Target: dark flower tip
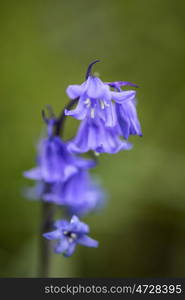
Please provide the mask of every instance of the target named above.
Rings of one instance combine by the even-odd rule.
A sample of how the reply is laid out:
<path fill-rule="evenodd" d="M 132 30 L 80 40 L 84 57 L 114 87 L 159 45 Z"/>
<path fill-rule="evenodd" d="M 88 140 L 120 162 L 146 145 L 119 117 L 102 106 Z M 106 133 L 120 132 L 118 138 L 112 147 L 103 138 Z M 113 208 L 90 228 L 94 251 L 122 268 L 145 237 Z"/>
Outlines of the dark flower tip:
<path fill-rule="evenodd" d="M 100 62 L 100 60 L 98 59 L 94 61 L 90 64 L 89 65 L 87 70 L 85 79 L 87 80 L 88 78 L 91 74 L 91 72 L 93 65 L 97 63 L 98 62 Z"/>
<path fill-rule="evenodd" d="M 46 105 L 46 109 L 48 113 L 48 117 L 47 118 L 46 113 L 44 109 L 43 109 L 41 113 L 42 113 L 42 117 L 45 123 L 48 124 L 51 120 L 55 121 L 56 119 L 56 117 L 53 110 L 52 106 L 48 105 Z"/>

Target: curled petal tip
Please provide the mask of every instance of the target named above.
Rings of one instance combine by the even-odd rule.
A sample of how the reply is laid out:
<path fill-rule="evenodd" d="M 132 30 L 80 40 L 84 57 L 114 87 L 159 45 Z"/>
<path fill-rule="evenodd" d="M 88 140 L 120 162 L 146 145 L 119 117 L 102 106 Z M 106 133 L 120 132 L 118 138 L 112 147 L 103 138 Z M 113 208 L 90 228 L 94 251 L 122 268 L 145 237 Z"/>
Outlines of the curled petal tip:
<path fill-rule="evenodd" d="M 42 117 L 45 123 L 48 124 L 50 120 L 55 120 L 56 118 L 55 114 L 51 105 L 50 106 L 49 104 L 45 106 L 48 113 L 48 117 L 47 117 L 44 109 L 42 109 L 41 114 L 42 112 Z"/>
<path fill-rule="evenodd" d="M 48 118 L 47 118 L 44 110 L 43 108 L 41 112 L 43 120 L 46 124 L 48 124 Z"/>
<path fill-rule="evenodd" d="M 97 59 L 95 60 L 90 64 L 89 65 L 87 70 L 85 79 L 88 80 L 86 79 L 90 76 L 93 65 L 97 63 L 97 62 L 101 62 L 99 61 L 101 60 Z"/>

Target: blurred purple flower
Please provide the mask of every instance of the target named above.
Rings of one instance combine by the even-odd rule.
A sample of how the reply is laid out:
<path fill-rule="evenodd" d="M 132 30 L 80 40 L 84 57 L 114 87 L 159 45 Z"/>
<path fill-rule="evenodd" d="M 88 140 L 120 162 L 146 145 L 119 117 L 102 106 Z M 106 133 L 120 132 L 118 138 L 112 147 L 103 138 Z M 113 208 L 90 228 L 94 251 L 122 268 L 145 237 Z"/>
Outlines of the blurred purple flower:
<path fill-rule="evenodd" d="M 98 242 L 88 236 L 89 230 L 89 226 L 86 224 L 80 221 L 77 216 L 73 216 L 70 222 L 63 220 L 56 221 L 54 225 L 55 229 L 54 231 L 46 233 L 43 234 L 44 237 L 50 240 L 57 240 L 57 243 L 55 248 L 55 252 L 58 253 L 62 253 L 66 257 L 71 256 L 74 252 L 77 245 L 78 244 L 89 247 L 98 247 Z"/>
<path fill-rule="evenodd" d="M 25 172 L 24 171 L 24 176 L 28 178 L 41 181 L 42 180 L 48 183 L 58 182 L 62 182 L 66 181 L 69 177 L 78 172 L 79 168 L 89 168 L 94 166 L 96 162 L 89 160 L 83 158 L 77 157 L 70 153 L 67 148 L 67 144 L 61 140 L 60 136 L 53 136 L 51 132 L 52 132 L 50 124 L 48 126 L 48 138 L 41 140 L 38 147 L 37 167 Z"/>
<path fill-rule="evenodd" d="M 52 202 L 59 205 L 63 205 L 66 207 L 69 214 L 75 214 L 81 216 L 93 211 L 100 209 L 103 206 L 105 198 L 105 194 L 100 185 L 93 180 L 90 176 L 87 171 L 82 170 L 70 177 L 67 181 L 63 183 L 59 183 L 52 185 L 50 191 L 44 193 L 42 197 L 45 201 Z"/>

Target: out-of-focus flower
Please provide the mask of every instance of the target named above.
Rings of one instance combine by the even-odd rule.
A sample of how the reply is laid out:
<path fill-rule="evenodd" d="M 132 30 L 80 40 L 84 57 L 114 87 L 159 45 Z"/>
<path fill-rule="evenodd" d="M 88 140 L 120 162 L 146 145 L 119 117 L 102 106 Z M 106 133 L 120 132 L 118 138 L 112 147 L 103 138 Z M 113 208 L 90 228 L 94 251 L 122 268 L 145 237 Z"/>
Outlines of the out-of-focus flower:
<path fill-rule="evenodd" d="M 79 170 L 79 172 L 70 177 L 66 182 L 53 184 L 50 189 L 42 195 L 43 200 L 54 203 L 58 205 L 62 205 L 66 207 L 69 214 L 74 214 L 80 216 L 84 215 L 88 213 L 99 209 L 103 206 L 105 198 L 105 193 L 98 183 L 93 180 L 92 179 L 87 171 L 83 170 Z"/>
<path fill-rule="evenodd" d="M 120 130 L 118 126 L 113 127 L 105 127 L 102 119 L 98 118 L 96 120 L 91 118 L 87 118 L 82 121 L 79 128 L 76 136 L 69 144 L 68 149 L 75 153 L 83 153 L 92 150 L 98 153 L 108 153 L 113 154 L 118 152 L 122 150 L 129 150 L 133 147 L 131 144 L 120 139 L 119 134 L 120 136 Z"/>
<path fill-rule="evenodd" d="M 38 147 L 37 167 L 25 172 L 24 171 L 24 176 L 31 179 L 42 181 L 42 180 L 47 183 L 59 182 L 63 182 L 67 180 L 71 176 L 77 172 L 78 172 L 79 168 L 89 168 L 95 165 L 94 161 L 81 158 L 75 156 L 68 151 L 66 143 L 62 141 L 60 137 L 51 134 L 52 130 L 52 126 L 48 124 L 48 138 L 41 140 Z"/>
<path fill-rule="evenodd" d="M 106 194 L 105 192 L 97 182 L 91 178 L 89 174 L 85 171 L 81 171 L 72 177 L 71 177 L 68 182 L 64 183 L 64 188 L 63 190 L 64 194 L 65 204 L 67 207 L 70 214 L 73 214 L 81 216 L 91 212 L 94 212 L 99 210 L 104 206 L 105 202 Z"/>
<path fill-rule="evenodd" d="M 89 232 L 89 227 L 86 223 L 81 222 L 77 216 L 73 216 L 70 222 L 63 220 L 56 221 L 54 224 L 55 230 L 51 232 L 45 233 L 42 235 L 46 238 L 50 240 L 57 240 L 57 243 L 55 248 L 55 252 L 58 253 L 63 253 L 63 255 L 67 257 L 72 255 L 74 252 L 77 245 L 78 244 L 89 247 L 98 247 L 98 242 L 88 236 Z"/>

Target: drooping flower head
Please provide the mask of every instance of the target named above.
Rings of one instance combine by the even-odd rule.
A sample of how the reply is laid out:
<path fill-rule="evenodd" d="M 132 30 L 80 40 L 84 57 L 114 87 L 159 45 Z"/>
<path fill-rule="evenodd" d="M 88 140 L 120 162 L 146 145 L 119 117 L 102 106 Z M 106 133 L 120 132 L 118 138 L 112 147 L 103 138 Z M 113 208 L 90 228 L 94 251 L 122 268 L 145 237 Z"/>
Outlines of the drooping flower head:
<path fill-rule="evenodd" d="M 80 98 L 79 99 L 76 109 L 70 111 L 66 110 L 65 113 L 66 115 L 70 115 L 79 120 L 82 120 L 88 117 L 92 119 L 101 118 L 104 122 L 105 126 L 110 127 L 114 127 L 117 123 L 117 118 L 114 107 L 113 99 L 115 103 L 121 103 L 129 99 L 133 99 L 135 96 L 135 91 L 132 90 L 128 91 L 124 91 L 120 92 L 112 91 L 111 90 L 108 84 L 104 83 L 98 77 L 91 75 L 91 69 L 94 63 L 98 62 L 96 61 L 89 65 L 86 77 L 86 81 L 80 85 L 71 85 L 67 88 L 66 92 L 70 99 Z"/>
<path fill-rule="evenodd" d="M 140 123 L 138 119 L 136 108 L 136 99 L 134 99 L 122 104 L 116 104 L 116 109 L 118 121 L 123 137 L 127 140 L 130 135 L 137 135 L 142 136 L 142 132 Z"/>
<path fill-rule="evenodd" d="M 67 212 L 71 215 L 75 214 L 76 215 L 81 216 L 99 209 L 103 206 L 105 198 L 105 194 L 103 190 L 98 183 L 93 180 L 92 179 L 87 171 L 81 169 L 66 181 L 62 183 L 58 183 L 51 185 L 50 189 L 49 189 L 42 194 L 43 200 L 59 205 L 66 206 Z M 41 184 L 34 189 L 34 191 L 32 187 L 32 198 L 36 198 L 33 193 L 38 193 L 42 192 L 41 189 Z"/>
<path fill-rule="evenodd" d="M 122 150 L 129 150 L 132 148 L 132 144 L 124 141 L 120 139 L 119 134 L 120 136 L 120 130 L 118 126 L 112 127 L 106 127 L 102 119 L 98 118 L 95 120 L 90 118 L 86 118 L 86 119 L 82 121 L 79 127 L 77 134 L 73 140 L 68 144 L 68 149 L 74 153 L 84 153 L 92 150 L 97 153 L 105 153 L 114 154 Z"/>
<path fill-rule="evenodd" d="M 55 119 L 50 119 L 47 124 L 48 132 L 48 137 L 41 140 L 38 146 L 37 167 L 25 172 L 24 171 L 24 176 L 31 179 L 42 181 L 42 180 L 47 183 L 62 182 L 66 181 L 69 177 L 78 172 L 79 168 L 89 168 L 95 165 L 94 161 L 81 158 L 75 156 L 68 151 L 66 143 L 62 141 L 60 137 L 55 135 L 54 132 L 56 121 Z"/>
<path fill-rule="evenodd" d="M 116 108 L 116 112 L 118 123 L 120 127 L 122 135 L 126 140 L 131 135 L 137 135 L 142 136 L 142 132 L 140 123 L 137 115 L 136 106 L 137 101 L 136 101 L 135 97 L 131 98 L 126 101 L 119 101 L 115 104 Z M 120 81 L 118 82 L 106 83 L 111 87 L 112 87 L 117 91 L 121 93 L 122 93 L 121 86 L 128 85 L 138 87 L 138 86 L 129 82 L 124 82 Z"/>
<path fill-rule="evenodd" d="M 86 170 L 81 170 L 69 179 L 63 186 L 63 191 L 64 203 L 66 206 L 70 214 L 74 214 L 80 216 L 86 215 L 88 213 L 94 212 L 99 210 L 104 206 L 105 202 L 106 195 L 105 192 L 97 181 L 94 180 Z"/>
<path fill-rule="evenodd" d="M 103 83 L 98 77 L 91 75 L 91 68 L 96 61 L 89 65 L 86 77 L 86 81 L 80 85 L 70 85 L 66 91 L 70 99 L 79 99 L 76 108 L 70 111 L 66 110 L 64 114 L 70 115 L 82 121 L 76 136 L 69 145 L 70 150 L 75 153 L 83 153 L 92 150 L 98 153 L 116 153 L 122 150 L 130 150 L 133 146 L 119 138 L 121 136 L 128 140 L 129 135 L 136 135 L 134 134 L 142 135 L 140 125 L 135 107 L 136 99 L 135 101 L 136 93 L 134 90 L 124 91 L 121 90 L 121 86 L 128 85 L 135 87 L 138 87 L 134 84 L 121 81 Z"/>
<path fill-rule="evenodd" d="M 50 240 L 57 240 L 57 243 L 55 247 L 55 252 L 58 253 L 62 253 L 66 257 L 71 256 L 74 252 L 77 245 L 78 244 L 89 247 L 98 247 L 98 242 L 88 236 L 89 232 L 89 227 L 86 223 L 81 222 L 77 216 L 73 216 L 70 222 L 63 220 L 56 221 L 54 224 L 55 230 L 51 232 L 45 233 L 42 235 L 46 238 Z"/>
<path fill-rule="evenodd" d="M 24 189 L 24 194 L 28 199 L 33 200 L 37 200 L 42 198 L 42 200 L 48 202 L 56 204 L 65 207 L 66 212 L 70 215 L 74 214 L 78 216 L 82 216 L 88 213 L 94 212 L 100 210 L 104 206 L 105 202 L 106 195 L 104 191 L 98 182 L 91 178 L 91 177 L 87 170 L 80 170 L 64 182 L 60 182 L 48 185 L 46 189 L 45 183 L 43 181 L 39 181 L 32 187 Z"/>

